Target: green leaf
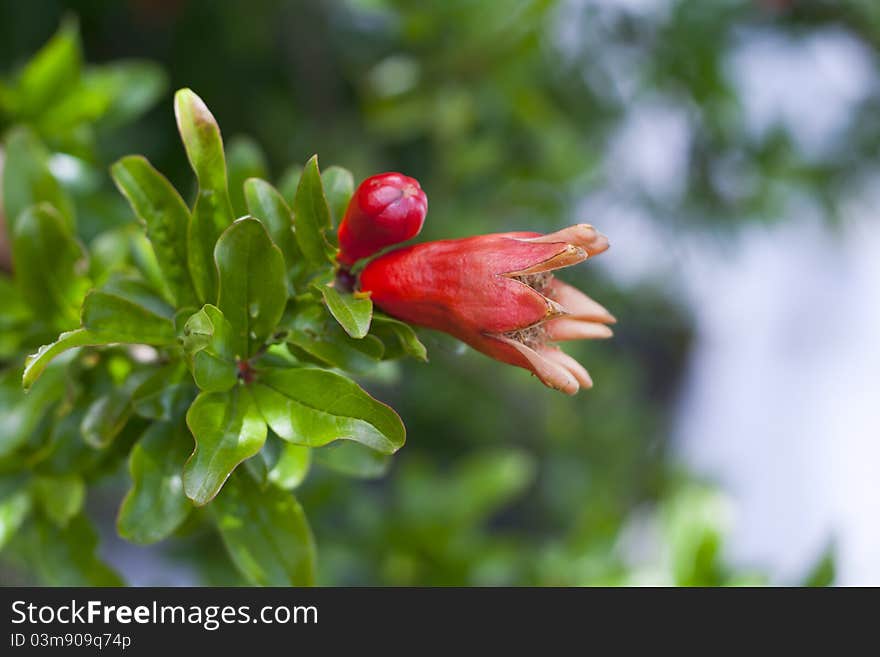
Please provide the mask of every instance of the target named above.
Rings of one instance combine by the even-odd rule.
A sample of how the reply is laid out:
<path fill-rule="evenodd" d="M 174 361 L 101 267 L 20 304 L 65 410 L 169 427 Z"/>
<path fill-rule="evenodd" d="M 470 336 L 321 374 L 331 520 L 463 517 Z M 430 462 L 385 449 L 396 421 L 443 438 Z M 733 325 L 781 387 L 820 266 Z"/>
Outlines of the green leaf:
<path fill-rule="evenodd" d="M 227 160 L 229 175 L 229 191 L 232 206 L 236 216 L 248 215 L 245 186 L 247 180 L 253 178 L 265 178 L 268 174 L 268 165 L 264 154 L 257 142 L 247 136 L 237 135 L 230 140 L 227 150 Z"/>
<path fill-rule="evenodd" d="M 147 235 L 152 245 L 164 279 L 173 297 L 173 301 L 177 307 L 195 303 L 195 295 L 187 266 L 187 231 L 190 220 L 190 213 L 183 200 L 166 178 L 153 168 L 145 158 L 138 156 L 128 156 L 116 162 L 111 168 L 111 175 L 120 192 L 126 197 L 134 212 L 145 226 Z"/>
<path fill-rule="evenodd" d="M 311 461 L 312 452 L 311 448 L 287 442 L 284 442 L 277 460 L 269 471 L 268 476 L 269 481 L 282 489 L 291 490 L 299 486 L 309 472 Z"/>
<path fill-rule="evenodd" d="M 278 180 L 277 186 L 279 191 L 289 205 L 293 204 L 301 176 L 303 171 L 303 167 L 299 165 L 293 165 L 286 169 Z"/>
<path fill-rule="evenodd" d="M 300 266 L 303 257 L 296 242 L 293 229 L 293 214 L 281 194 L 266 181 L 256 178 L 251 178 L 244 183 L 244 190 L 248 212 L 264 224 L 273 242 L 282 252 L 287 270 Z"/>
<path fill-rule="evenodd" d="M 266 423 L 257 408 L 250 391 L 242 385 L 224 393 L 201 393 L 192 404 L 187 415 L 187 423 L 196 443 L 196 447 L 184 468 L 183 481 L 185 493 L 195 504 L 202 506 L 212 500 L 236 466 L 259 451 L 266 439 L 267 431 Z"/>
<path fill-rule="evenodd" d="M 100 560 L 97 555 L 98 538 L 95 531 L 86 517 L 82 514 L 75 516 L 64 528 L 59 528 L 45 521 L 37 519 L 28 526 L 17 546 L 28 562 L 44 583 L 51 586 L 120 586 L 122 582 L 118 574 Z"/>
<path fill-rule="evenodd" d="M 36 353 L 27 356 L 22 378 L 22 385 L 26 391 L 37 381 L 46 368 L 56 356 L 70 349 L 88 345 L 105 344 L 101 339 L 84 329 L 78 329 L 73 331 L 62 333 L 55 342 L 47 345 L 41 346 Z"/>
<path fill-rule="evenodd" d="M 330 213 L 324 193 L 321 176 L 318 167 L 317 154 L 307 162 L 300 178 L 294 200 L 295 230 L 295 238 L 306 260 L 315 267 L 324 266 L 334 262 L 334 250 L 326 238 L 326 232 L 330 227 Z"/>
<path fill-rule="evenodd" d="M 107 99 L 107 105 L 101 117 L 101 126 L 118 126 L 129 122 L 137 118 L 154 105 L 165 92 L 168 83 L 167 76 L 160 66 L 152 62 L 140 60 L 116 60 L 111 63 L 86 70 L 83 76 L 83 85 L 91 90 L 100 91 Z"/>
<path fill-rule="evenodd" d="M 81 511 L 85 500 L 85 484 L 80 476 L 73 474 L 67 474 L 56 476 L 37 476 L 33 482 L 34 498 L 41 506 L 49 519 L 53 521 L 58 527 L 64 527 Z"/>
<path fill-rule="evenodd" d="M 100 396 L 90 404 L 82 421 L 80 429 L 85 442 L 93 447 L 101 449 L 108 447 L 125 426 L 132 414 L 131 394 L 122 389 L 116 389 L 108 393 Z"/>
<path fill-rule="evenodd" d="M 21 370 L 15 368 L 6 370 L 0 377 L 0 409 L 2 409 L 2 430 L 0 430 L 0 458 L 11 454 L 28 440 L 52 411 L 54 405 L 63 395 L 65 387 L 65 368 L 60 365 L 47 369 L 42 379 L 26 394 L 21 387 Z"/>
<path fill-rule="evenodd" d="M 407 356 L 411 356 L 419 360 L 427 362 L 427 351 L 424 345 L 419 339 L 414 330 L 410 325 L 382 314 L 373 313 L 371 334 L 381 340 L 385 346 L 384 359 L 389 360 Z"/>
<path fill-rule="evenodd" d="M 374 479 L 385 475 L 390 465 L 391 457 L 353 442 L 335 442 L 314 450 L 314 458 L 317 463 L 336 472 L 352 477 L 367 479 Z"/>
<path fill-rule="evenodd" d="M 290 349 L 299 359 L 357 373 L 365 373 L 373 370 L 383 355 L 384 348 L 379 338 L 369 335 L 361 339 L 352 339 L 328 313 L 325 307 L 316 303 L 312 304 L 299 303 L 292 307 L 283 323 L 288 332 L 285 338 Z"/>
<path fill-rule="evenodd" d="M 213 305 L 205 305 L 202 310 L 192 316 L 187 322 L 184 328 L 184 348 L 192 354 L 192 369 L 194 380 L 201 390 L 213 392 L 220 392 L 231 389 L 237 382 L 237 373 L 235 348 L 236 340 L 235 332 L 220 310 Z"/>
<path fill-rule="evenodd" d="M 328 205 L 334 225 L 338 226 L 341 222 L 347 207 L 354 192 L 354 180 L 350 171 L 338 166 L 331 166 L 322 172 L 322 179 Z"/>
<path fill-rule="evenodd" d="M 216 525 L 229 554 L 237 568 L 251 584 L 261 586 L 309 586 L 315 583 L 315 547 L 313 538 L 301 506 L 291 494 L 273 487 L 262 490 L 245 476 L 237 476 L 232 478 L 210 509 Z"/>
<path fill-rule="evenodd" d="M 90 282 L 81 274 L 85 271 L 85 253 L 81 244 L 73 237 L 60 214 L 49 204 L 40 204 L 23 211 L 15 223 L 12 235 L 12 243 L 15 262 L 16 281 L 24 299 L 31 307 L 35 315 L 59 329 L 67 329 L 77 325 L 79 308 Z"/>
<path fill-rule="evenodd" d="M 218 306 L 235 331 L 234 349 L 236 355 L 242 358 L 250 357 L 262 346 L 273 333 L 284 312 L 288 296 L 284 259 L 278 247 L 273 244 L 264 226 L 257 220 L 250 216 L 237 221 L 225 231 L 218 241 L 214 252 L 220 279 L 220 286 Z"/>
<path fill-rule="evenodd" d="M 357 339 L 363 338 L 369 331 L 372 315 L 373 306 L 371 300 L 365 297 L 358 297 L 350 293 L 340 293 L 335 288 L 325 285 L 315 285 L 316 289 L 320 291 L 330 312 L 350 337 Z"/>
<path fill-rule="evenodd" d="M 133 411 L 140 416 L 148 419 L 169 421 L 176 417 L 181 416 L 192 400 L 194 391 L 191 383 L 182 381 L 187 371 L 182 362 L 175 361 L 159 368 L 134 390 L 132 397 Z"/>
<path fill-rule="evenodd" d="M 220 130 L 215 119 L 201 98 L 189 89 L 181 89 L 175 95 L 175 113 L 180 134 L 189 160 L 198 180 L 199 192 L 192 214 L 188 230 L 188 263 L 192 280 L 201 302 L 212 302 L 216 299 L 217 275 L 213 258 L 216 241 L 233 220 L 234 216 L 228 192 L 227 173 Z"/>
<path fill-rule="evenodd" d="M 16 533 L 29 513 L 31 506 L 31 499 L 26 490 L 21 489 L 9 492 L 0 499 L 0 551 Z"/>
<path fill-rule="evenodd" d="M 83 327 L 94 333 L 114 342 L 162 346 L 176 344 L 177 338 L 172 319 L 161 316 L 142 306 L 116 295 L 100 291 L 93 291 L 86 296 L 83 303 L 82 320 Z"/>
<path fill-rule="evenodd" d="M 71 235 L 74 227 L 74 214 L 73 203 L 48 168 L 49 152 L 33 132 L 26 128 L 20 126 L 12 129 L 6 138 L 4 147 L 5 155 L 3 170 L 2 199 L 5 215 L 10 223 L 9 228 L 10 233 L 14 233 L 20 215 L 27 209 L 40 203 L 47 203 L 54 207 L 61 215 L 63 224 Z"/>
<path fill-rule="evenodd" d="M 382 453 L 394 453 L 405 443 L 405 429 L 399 417 L 390 407 L 375 400 L 350 379 L 335 373 L 318 369 L 302 368 L 285 370 L 272 369 L 261 372 L 258 383 L 253 386 L 256 402 L 266 421 L 280 437 L 297 444 L 316 447 L 341 439 L 356 441 Z"/>
<path fill-rule="evenodd" d="M 129 469 L 132 480 L 132 487 L 123 500 L 117 520 L 117 528 L 120 536 L 134 543 L 147 544 L 162 540 L 175 531 L 186 519 L 192 508 L 190 500 L 184 495 L 182 478 L 183 466 L 189 454 L 190 437 L 180 423 L 156 422 L 150 426 L 132 450 L 129 459 Z"/>
<path fill-rule="evenodd" d="M 78 26 L 75 20 L 65 20 L 56 33 L 29 62 L 19 76 L 17 87 L 20 105 L 18 111 L 25 116 L 32 117 L 52 107 L 53 103 L 66 94 L 78 84 L 82 65 L 82 53 L 78 31 Z"/>

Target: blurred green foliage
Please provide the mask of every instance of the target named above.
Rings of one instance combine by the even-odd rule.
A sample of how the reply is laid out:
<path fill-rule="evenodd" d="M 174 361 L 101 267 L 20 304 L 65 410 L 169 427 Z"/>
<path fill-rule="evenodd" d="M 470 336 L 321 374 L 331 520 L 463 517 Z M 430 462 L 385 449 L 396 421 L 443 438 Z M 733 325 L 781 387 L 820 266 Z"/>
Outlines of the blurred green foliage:
<path fill-rule="evenodd" d="M 325 162 L 345 162 L 359 180 L 380 170 L 398 170 L 419 178 L 430 199 L 424 239 L 515 229 L 548 230 L 581 219 L 577 204 L 585 195 L 619 185 L 608 162 L 608 144 L 636 102 L 659 101 L 684 113 L 692 134 L 680 191 L 667 195 L 636 187 L 627 201 L 678 230 L 722 234 L 744 221 L 772 220 L 792 193 L 807 193 L 833 219 L 853 179 L 868 168 L 880 142 L 880 125 L 870 113 L 879 91 L 871 89 L 834 149 L 806 154 L 782 125 L 758 136 L 748 129 L 741 98 L 725 67 L 742 34 L 755 31 L 789 39 L 842 29 L 875 55 L 880 43 L 880 12 L 871 0 L 656 2 L 658 10 L 627 10 L 608 2 L 380 0 L 210 2 L 206 0 L 0 4 L 0 62 L 10 75 L 0 90 L 0 123 L 9 140 L 39 137 L 49 150 L 33 170 L 41 177 L 49 167 L 75 212 L 77 232 L 95 254 L 90 275 L 97 282 L 108 263 L 126 260 L 149 273 L 131 229 L 133 218 L 110 188 L 105 166 L 125 152 L 142 152 L 183 191 L 189 174 L 166 101 L 123 130 L 117 127 L 146 107 L 165 86 L 159 69 L 118 59 L 145 58 L 158 62 L 173 87 L 196 88 L 225 128 L 232 205 L 238 215 L 247 207 L 240 182 L 252 175 L 296 182 L 299 163 L 318 150 Z M 437 335 L 423 335 L 431 362 L 384 369 L 362 381 L 401 413 L 410 439 L 385 477 L 351 482 L 313 470 L 298 489 L 319 545 L 319 584 L 658 584 L 711 585 L 763 582 L 762 575 L 730 567 L 723 547 L 730 520 L 724 499 L 677 468 L 668 445 L 670 414 L 691 341 L 691 319 L 664 283 L 620 289 L 589 264 L 567 277 L 616 313 L 616 339 L 572 349 L 592 372 L 596 388 L 571 399 L 541 388 L 524 373 L 486 360 Z M 88 60 L 109 63 L 93 70 L 71 55 L 70 70 L 45 99 L 30 95 L 28 79 L 40 79 L 39 61 L 19 69 L 70 9 L 76 11 Z M 206 583 L 236 583 L 205 530 L 184 525 L 166 557 L 192 564 Z M 805 582 L 826 584 L 834 580 L 831 550 Z M 11 496 L 0 505 L 3 519 L 23 513 L 21 500 Z M 125 490 L 125 473 L 107 473 L 109 488 Z M 4 325 L 26 317 L 14 308 L 0 318 Z M 7 358 L 23 346 L 0 341 Z M 745 184 L 731 187 L 729 171 Z"/>

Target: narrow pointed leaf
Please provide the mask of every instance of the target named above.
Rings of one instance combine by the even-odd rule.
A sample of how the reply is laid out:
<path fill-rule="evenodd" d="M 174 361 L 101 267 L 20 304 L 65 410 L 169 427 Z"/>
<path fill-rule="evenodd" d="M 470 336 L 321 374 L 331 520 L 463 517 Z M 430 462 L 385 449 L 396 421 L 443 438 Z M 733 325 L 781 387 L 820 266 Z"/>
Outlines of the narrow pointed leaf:
<path fill-rule="evenodd" d="M 284 257 L 287 271 L 299 264 L 302 256 L 294 236 L 292 212 L 279 192 L 266 181 L 256 178 L 252 178 L 245 181 L 244 189 L 248 212 L 263 223 L 267 229 L 272 240 L 281 251 Z"/>
<path fill-rule="evenodd" d="M 231 473 L 241 462 L 257 453 L 265 442 L 267 433 L 266 424 L 259 412 L 248 389 L 241 386 L 224 393 L 200 393 L 187 413 L 187 423 L 196 443 L 195 449 L 185 465 L 183 479 L 185 494 L 196 504 L 201 506 L 213 499 Z"/>
<path fill-rule="evenodd" d="M 254 397 L 265 420 L 280 437 L 297 444 L 316 447 L 338 440 L 354 440 L 382 453 L 393 453 L 405 443 L 405 429 L 398 415 L 389 407 L 370 396 L 351 380 L 336 373 L 317 369 L 302 368 L 286 370 L 273 369 L 260 373 L 259 383 L 253 385 Z"/>
<path fill-rule="evenodd" d="M 306 165 L 299 180 L 294 202 L 295 228 L 296 240 L 305 258 L 314 266 L 322 266 L 333 262 L 335 249 L 327 242 L 326 233 L 330 226 L 330 211 L 328 207 L 318 166 L 317 156 L 313 156 Z"/>
<path fill-rule="evenodd" d="M 331 166 L 322 172 L 323 185 L 333 224 L 338 226 L 342 219 L 346 209 L 354 192 L 354 180 L 350 171 L 338 166 Z"/>
<path fill-rule="evenodd" d="M 221 134 L 216 121 L 201 98 L 188 89 L 180 89 L 175 96 L 175 113 L 180 134 L 189 160 L 198 180 L 199 192 L 192 214 L 188 230 L 188 263 L 192 280 L 201 302 L 214 302 L 216 298 L 217 276 L 213 260 L 214 246 L 220 235 L 232 221 L 234 217 L 228 192 L 227 173 Z"/>
<path fill-rule="evenodd" d="M 0 500 L 0 551 L 16 533 L 26 518 L 31 508 L 31 499 L 26 490 L 19 489 L 15 491 L 8 491 Z"/>
<path fill-rule="evenodd" d="M 264 226 L 251 216 L 237 221 L 224 232 L 217 244 L 215 258 L 220 277 L 219 308 L 232 326 L 235 333 L 234 345 L 236 357 L 246 358 L 254 354 L 273 333 L 284 312 L 288 296 L 284 259 L 278 247 L 273 244 Z"/>
<path fill-rule="evenodd" d="M 163 276 L 177 306 L 181 306 L 195 303 L 195 293 L 193 289 L 187 264 L 187 232 L 191 215 L 183 200 L 166 178 L 152 167 L 146 159 L 140 156 L 128 156 L 115 163 L 111 168 L 111 174 L 116 185 L 129 202 L 136 215 L 145 226 L 147 236 L 152 244 Z"/>
<path fill-rule="evenodd" d="M 121 389 L 117 389 L 99 397 L 88 406 L 80 428 L 84 442 L 96 448 L 107 448 L 124 428 L 132 413 L 131 396 Z"/>
<path fill-rule="evenodd" d="M 189 454 L 190 438 L 182 424 L 169 422 L 157 422 L 150 426 L 132 450 L 129 460 L 129 470 L 132 481 L 132 487 L 123 500 L 117 520 L 117 528 L 120 535 L 127 540 L 140 544 L 154 543 L 167 537 L 181 525 L 192 509 L 192 503 L 184 494 L 182 476 L 183 466 Z"/>
<path fill-rule="evenodd" d="M 20 75 L 18 82 L 18 90 L 21 106 L 17 109 L 26 116 L 33 117 L 51 107 L 53 102 L 62 97 L 78 84 L 82 65 L 82 52 L 77 23 L 73 20 L 66 20 L 55 34 L 37 53 L 28 63 Z"/>

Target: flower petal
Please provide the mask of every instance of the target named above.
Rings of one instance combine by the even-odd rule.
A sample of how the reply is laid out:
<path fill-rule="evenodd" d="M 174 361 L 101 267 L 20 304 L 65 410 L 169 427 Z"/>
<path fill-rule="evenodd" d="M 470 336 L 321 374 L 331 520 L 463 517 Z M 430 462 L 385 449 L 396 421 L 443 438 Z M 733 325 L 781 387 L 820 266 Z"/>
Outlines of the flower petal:
<path fill-rule="evenodd" d="M 595 321 L 605 323 L 616 323 L 615 317 L 605 308 L 579 290 L 555 278 L 550 283 L 549 296 L 565 309 L 572 318 Z"/>
<path fill-rule="evenodd" d="M 544 243 L 564 242 L 582 248 L 591 256 L 601 253 L 609 248 L 609 241 L 607 237 L 595 230 L 594 226 L 587 224 L 577 224 L 549 234 L 527 239 L 525 241 Z"/>
<path fill-rule="evenodd" d="M 577 380 L 580 385 L 586 389 L 592 388 L 593 382 L 587 370 L 576 360 L 566 353 L 557 348 L 546 347 L 541 350 L 541 355 L 552 362 L 566 368 L 571 375 Z"/>
<path fill-rule="evenodd" d="M 613 337 L 613 331 L 605 324 L 566 317 L 562 317 L 547 322 L 543 325 L 549 339 L 553 341 L 562 341 L 586 339 L 601 339 Z"/>
<path fill-rule="evenodd" d="M 549 387 L 571 395 L 575 394 L 579 389 L 578 377 L 570 371 L 568 367 L 554 359 L 545 357 L 547 349 L 543 349 L 541 354 L 518 341 L 502 336 L 491 336 L 512 347 L 525 359 L 528 365 L 528 369 L 534 373 L 542 383 Z"/>

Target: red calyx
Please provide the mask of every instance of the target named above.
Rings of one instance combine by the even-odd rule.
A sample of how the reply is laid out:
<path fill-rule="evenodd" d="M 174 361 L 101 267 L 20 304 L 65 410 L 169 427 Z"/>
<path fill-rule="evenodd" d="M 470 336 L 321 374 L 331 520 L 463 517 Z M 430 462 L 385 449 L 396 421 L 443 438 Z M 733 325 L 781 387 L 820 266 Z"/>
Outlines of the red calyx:
<path fill-rule="evenodd" d="M 351 267 L 356 261 L 371 256 L 385 247 L 411 239 L 420 232 L 427 212 L 427 198 L 416 179 L 394 172 L 389 172 L 372 176 L 361 183 L 352 197 L 338 231 L 340 250 L 338 260 L 344 267 Z"/>

